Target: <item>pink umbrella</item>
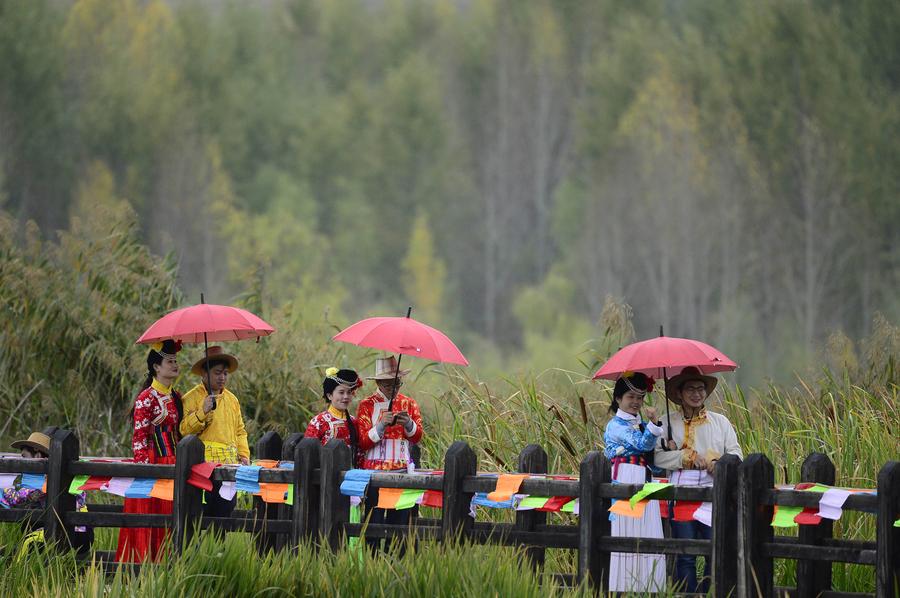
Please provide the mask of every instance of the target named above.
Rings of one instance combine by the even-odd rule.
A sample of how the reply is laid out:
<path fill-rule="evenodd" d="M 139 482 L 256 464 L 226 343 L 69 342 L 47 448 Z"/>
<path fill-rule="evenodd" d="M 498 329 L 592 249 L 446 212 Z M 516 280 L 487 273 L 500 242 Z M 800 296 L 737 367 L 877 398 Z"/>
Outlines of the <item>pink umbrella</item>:
<path fill-rule="evenodd" d="M 733 360 L 714 347 L 705 343 L 690 339 L 661 336 L 626 346 L 613 355 L 594 375 L 592 379 L 604 379 L 615 380 L 626 371 L 639 372 L 657 378 L 664 378 L 670 375 L 677 375 L 686 367 L 695 366 L 704 374 L 735 370 L 738 366 Z"/>
<path fill-rule="evenodd" d="M 211 304 L 205 304 L 201 293 L 201 304 L 175 310 L 159 319 L 146 330 L 135 344 L 150 344 L 168 339 L 191 343 L 204 343 L 205 351 L 208 359 L 208 341 L 235 341 L 256 338 L 270 335 L 275 331 L 273 327 L 250 312 L 236 307 Z M 207 358 L 206 368 L 207 374 L 207 388 L 211 387 L 209 365 Z"/>
<path fill-rule="evenodd" d="M 616 380 L 625 372 L 639 372 L 652 377 L 667 380 L 669 374 L 677 375 L 686 367 L 695 366 L 704 374 L 734 370 L 738 367 L 736 363 L 723 353 L 710 345 L 696 340 L 674 337 L 665 337 L 660 326 L 660 336 L 626 346 L 609 358 L 594 375 L 592 379 L 603 379 Z M 666 411 L 669 441 L 672 437 L 668 396 L 666 396 Z"/>
<path fill-rule="evenodd" d="M 364 347 L 372 348 L 401 355 L 398 359 L 395 381 L 399 375 L 400 363 L 403 354 L 441 362 L 467 366 L 468 362 L 456 345 L 442 332 L 410 317 L 411 306 L 405 317 L 378 317 L 365 319 L 350 326 L 334 336 L 333 340 L 341 341 Z M 389 402 L 389 410 L 394 397 L 393 392 Z"/>
<path fill-rule="evenodd" d="M 148 344 L 168 339 L 179 340 L 190 343 L 197 343 L 207 341 L 235 341 L 268 336 L 274 332 L 274 328 L 260 318 L 245 310 L 235 307 L 201 303 L 201 304 L 175 310 L 159 319 L 144 332 L 136 342 L 138 344 Z"/>
<path fill-rule="evenodd" d="M 365 319 L 350 326 L 334 336 L 333 340 L 347 342 L 355 345 L 442 362 L 467 366 L 468 361 L 457 347 L 445 334 L 438 330 L 409 317 L 375 317 Z"/>

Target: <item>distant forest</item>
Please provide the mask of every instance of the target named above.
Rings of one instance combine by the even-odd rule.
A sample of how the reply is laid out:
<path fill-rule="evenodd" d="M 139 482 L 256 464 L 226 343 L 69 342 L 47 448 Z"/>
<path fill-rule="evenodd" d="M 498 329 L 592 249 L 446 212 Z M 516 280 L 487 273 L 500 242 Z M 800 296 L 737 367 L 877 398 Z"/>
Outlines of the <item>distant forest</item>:
<path fill-rule="evenodd" d="M 320 1 L 0 0 L 0 208 L 22 224 L 33 219 L 48 240 L 74 220 L 100 218 L 106 205 L 127 200 L 153 253 L 175 261 L 184 301 L 242 302 L 262 311 L 291 305 L 296 316 L 343 325 L 366 314 L 402 315 L 410 304 L 416 317 L 447 330 L 470 356 L 499 367 L 539 368 L 571 365 L 589 340 L 603 336 L 601 317 L 610 300 L 631 306 L 636 337 L 666 334 L 705 339 L 742 363 L 741 380 L 784 377 L 871 334 L 873 320 L 900 320 L 900 1 L 810 1 L 342 0 Z"/>

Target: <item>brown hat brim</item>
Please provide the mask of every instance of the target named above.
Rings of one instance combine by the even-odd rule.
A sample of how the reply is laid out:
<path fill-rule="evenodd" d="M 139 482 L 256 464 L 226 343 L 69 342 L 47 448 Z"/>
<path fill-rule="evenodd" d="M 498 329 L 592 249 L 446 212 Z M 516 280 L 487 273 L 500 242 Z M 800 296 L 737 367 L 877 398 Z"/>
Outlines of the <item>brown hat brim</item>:
<path fill-rule="evenodd" d="M 34 450 L 49 454 L 50 450 L 50 437 L 40 433 L 32 433 L 27 440 L 21 440 L 12 442 L 11 447 L 15 449 L 30 448 Z M 40 440 L 46 440 L 47 444 L 45 445 L 32 439 L 36 437 Z"/>
<path fill-rule="evenodd" d="M 373 376 L 369 376 L 364 379 L 368 380 L 390 380 L 396 377 L 400 378 L 404 377 L 412 371 L 409 369 L 404 370 L 399 370 L 399 372 L 386 372 Z"/>
<path fill-rule="evenodd" d="M 234 356 L 224 353 L 219 353 L 221 354 L 210 355 L 208 359 L 204 357 L 197 361 L 191 368 L 191 373 L 198 376 L 204 376 L 206 372 L 205 368 L 207 361 L 224 361 L 228 364 L 227 368 L 229 373 L 232 373 L 238 369 L 238 361 Z"/>

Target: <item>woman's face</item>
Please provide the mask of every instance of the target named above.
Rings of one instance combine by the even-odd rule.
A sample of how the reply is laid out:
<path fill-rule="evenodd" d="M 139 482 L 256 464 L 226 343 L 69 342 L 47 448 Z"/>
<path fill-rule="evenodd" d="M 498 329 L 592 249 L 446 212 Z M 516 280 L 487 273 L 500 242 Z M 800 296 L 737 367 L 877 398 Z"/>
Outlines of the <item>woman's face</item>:
<path fill-rule="evenodd" d="M 636 393 L 628 389 L 618 400 L 619 408 L 632 415 L 638 415 L 639 412 L 643 404 L 644 399 L 644 395 Z"/>
<path fill-rule="evenodd" d="M 164 357 L 162 362 L 159 364 L 154 366 L 157 378 L 163 380 L 174 380 L 179 375 L 179 366 L 176 357 Z"/>
<path fill-rule="evenodd" d="M 331 405 L 337 409 L 343 411 L 347 411 L 355 394 L 355 388 L 345 385 L 340 385 L 331 393 L 327 397 Z"/>

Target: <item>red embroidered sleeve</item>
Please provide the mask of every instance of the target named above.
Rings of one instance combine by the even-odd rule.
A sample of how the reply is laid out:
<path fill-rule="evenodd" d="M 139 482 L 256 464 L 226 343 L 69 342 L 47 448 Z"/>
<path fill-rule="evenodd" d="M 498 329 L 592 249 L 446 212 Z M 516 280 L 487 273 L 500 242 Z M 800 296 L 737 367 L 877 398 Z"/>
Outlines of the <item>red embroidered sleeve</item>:
<path fill-rule="evenodd" d="M 313 417 L 306 430 L 304 436 L 310 438 L 315 438 L 324 444 L 323 440 L 324 438 L 325 430 L 322 425 L 321 417 L 318 415 Z"/>
<path fill-rule="evenodd" d="M 355 422 L 357 427 L 358 435 L 358 447 L 360 451 L 364 452 L 373 448 L 375 444 L 368 435 L 373 426 L 372 417 L 374 402 L 368 398 L 361 401 L 358 407 L 357 414 Z"/>
<path fill-rule="evenodd" d="M 151 437 L 152 429 L 150 421 L 153 417 L 150 406 L 152 401 L 149 392 L 145 391 L 138 395 L 135 401 L 134 407 L 133 424 L 133 438 L 132 443 L 134 459 L 135 462 L 150 463 L 153 452 L 151 444 Z"/>

